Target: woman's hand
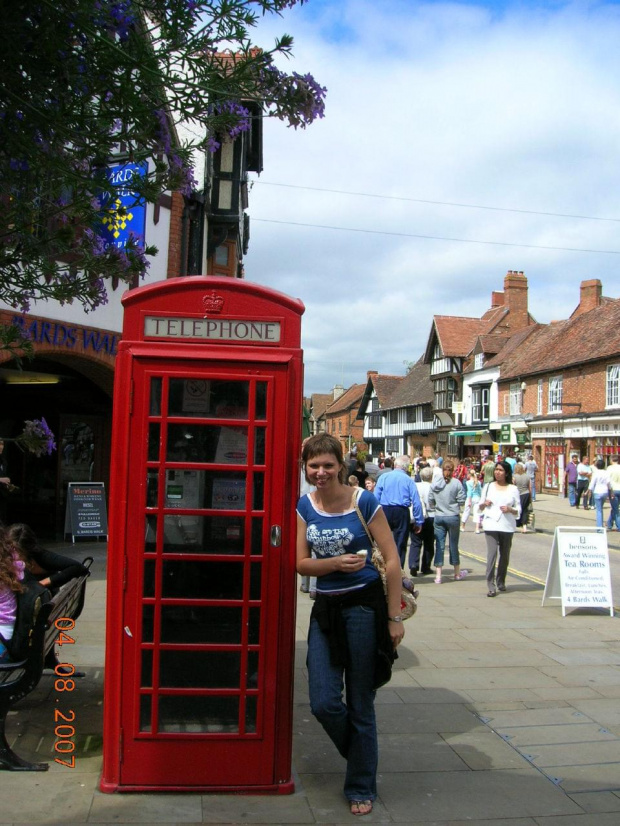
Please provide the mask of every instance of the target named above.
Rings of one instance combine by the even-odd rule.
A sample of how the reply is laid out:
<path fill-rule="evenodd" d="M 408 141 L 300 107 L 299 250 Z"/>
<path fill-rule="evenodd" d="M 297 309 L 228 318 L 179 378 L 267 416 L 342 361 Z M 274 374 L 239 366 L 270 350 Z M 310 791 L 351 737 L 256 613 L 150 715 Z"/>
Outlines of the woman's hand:
<path fill-rule="evenodd" d="M 403 622 L 398 622 L 388 621 L 388 628 L 393 645 L 395 650 L 403 638 L 405 631 Z"/>
<path fill-rule="evenodd" d="M 507 505 L 502 505 L 501 504 L 500 509 L 502 513 L 512 513 L 513 509 L 511 506 Z"/>
<path fill-rule="evenodd" d="M 492 500 L 488 499 L 484 500 L 481 504 L 486 508 L 487 507 L 491 507 L 493 504 Z"/>
<path fill-rule="evenodd" d="M 365 558 L 357 555 L 358 554 L 345 554 L 334 558 L 335 566 L 335 570 L 346 573 L 355 573 L 363 568 L 365 564 Z"/>

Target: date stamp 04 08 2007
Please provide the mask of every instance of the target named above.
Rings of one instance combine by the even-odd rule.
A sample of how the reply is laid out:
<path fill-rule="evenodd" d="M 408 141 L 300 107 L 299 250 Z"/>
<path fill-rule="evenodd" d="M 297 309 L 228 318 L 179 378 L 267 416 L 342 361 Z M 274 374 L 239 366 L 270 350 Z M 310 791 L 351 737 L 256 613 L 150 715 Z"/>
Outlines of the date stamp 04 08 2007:
<path fill-rule="evenodd" d="M 70 768 L 75 768 L 75 744 L 74 740 L 75 732 L 75 726 L 70 724 L 75 723 L 75 712 L 71 709 L 62 711 L 57 707 L 54 711 L 54 734 L 56 738 L 54 749 L 56 753 L 68 758 L 55 757 L 55 762 Z M 63 662 L 54 667 L 57 678 L 54 683 L 55 691 L 61 693 L 72 692 L 75 687 L 75 680 L 70 678 L 76 672 L 72 663 Z M 59 646 L 76 643 L 75 641 L 67 632 L 73 630 L 75 624 L 74 620 L 68 617 L 58 617 L 55 622 L 59 635 L 55 642 Z M 60 702 L 58 697 L 55 702 Z"/>

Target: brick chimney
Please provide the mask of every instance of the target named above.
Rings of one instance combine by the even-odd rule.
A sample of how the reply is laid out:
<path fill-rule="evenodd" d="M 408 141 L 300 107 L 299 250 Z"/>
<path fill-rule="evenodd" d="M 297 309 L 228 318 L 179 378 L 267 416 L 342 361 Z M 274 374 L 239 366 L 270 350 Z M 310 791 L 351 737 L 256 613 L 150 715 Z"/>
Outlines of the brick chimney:
<path fill-rule="evenodd" d="M 524 275 L 523 271 L 508 271 L 504 280 L 504 290 L 505 304 L 509 312 L 508 323 L 511 334 L 529 325 L 528 300 L 528 286 L 527 279 Z"/>
<path fill-rule="evenodd" d="M 582 280 L 580 287 L 580 302 L 576 312 L 574 315 L 578 315 L 587 312 L 600 306 L 602 302 L 602 282 L 598 279 Z"/>
<path fill-rule="evenodd" d="M 341 385 L 335 385 L 333 388 L 333 397 L 334 401 L 341 397 L 343 395 L 344 391 L 344 387 Z"/>
<path fill-rule="evenodd" d="M 375 376 L 378 375 L 378 371 L 374 370 L 368 370 L 367 373 L 367 379 L 370 379 L 371 376 Z"/>
<path fill-rule="evenodd" d="M 499 307 L 504 305 L 504 293 L 500 291 L 492 291 L 491 298 L 491 307 L 494 308 Z"/>

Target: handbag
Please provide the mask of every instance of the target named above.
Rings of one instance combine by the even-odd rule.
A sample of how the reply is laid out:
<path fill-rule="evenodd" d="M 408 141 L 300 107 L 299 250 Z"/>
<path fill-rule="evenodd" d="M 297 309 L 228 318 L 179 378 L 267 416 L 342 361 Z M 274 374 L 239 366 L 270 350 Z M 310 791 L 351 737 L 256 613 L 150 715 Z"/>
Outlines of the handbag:
<path fill-rule="evenodd" d="M 362 491 L 358 489 L 353 492 L 352 500 L 352 504 L 365 531 L 371 544 L 372 553 L 371 557 L 371 561 L 379 573 L 382 582 L 384 593 L 387 599 L 387 591 L 386 563 L 381 550 L 371 534 L 359 507 L 358 498 Z M 418 592 L 414 590 L 413 583 L 407 578 L 403 576 L 401 591 L 401 606 L 400 615 L 404 621 L 414 615 L 417 610 L 417 602 Z"/>

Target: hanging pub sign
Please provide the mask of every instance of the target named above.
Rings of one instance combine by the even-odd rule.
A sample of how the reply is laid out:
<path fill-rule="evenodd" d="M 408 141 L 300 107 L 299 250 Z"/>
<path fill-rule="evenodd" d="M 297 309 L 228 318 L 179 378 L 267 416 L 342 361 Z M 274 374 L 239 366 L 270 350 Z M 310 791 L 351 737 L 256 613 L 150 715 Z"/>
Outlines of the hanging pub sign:
<path fill-rule="evenodd" d="M 143 199 L 139 199 L 131 184 L 135 177 L 146 177 L 148 170 L 147 163 L 125 163 L 108 167 L 107 171 L 109 180 L 115 188 L 113 196 L 106 193 L 100 193 L 101 205 L 99 235 L 104 241 L 107 248 L 111 246 L 121 249 L 125 249 L 131 236 L 144 242 L 146 217 L 146 204 Z"/>

